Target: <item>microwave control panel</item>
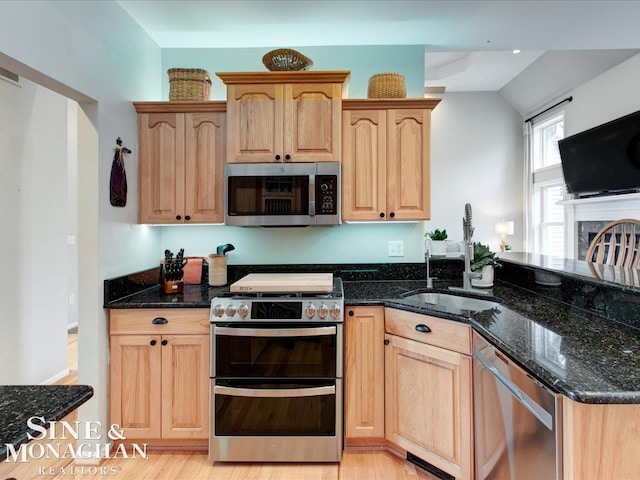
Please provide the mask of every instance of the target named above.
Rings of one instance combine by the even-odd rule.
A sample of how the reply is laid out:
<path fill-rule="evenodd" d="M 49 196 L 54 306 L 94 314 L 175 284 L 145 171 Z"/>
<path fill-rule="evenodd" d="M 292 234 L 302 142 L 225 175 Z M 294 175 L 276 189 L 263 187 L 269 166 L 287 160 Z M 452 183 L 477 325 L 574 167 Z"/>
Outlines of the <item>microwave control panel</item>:
<path fill-rule="evenodd" d="M 338 178 L 334 175 L 318 175 L 316 178 L 316 213 L 320 215 L 337 215 L 338 195 Z"/>

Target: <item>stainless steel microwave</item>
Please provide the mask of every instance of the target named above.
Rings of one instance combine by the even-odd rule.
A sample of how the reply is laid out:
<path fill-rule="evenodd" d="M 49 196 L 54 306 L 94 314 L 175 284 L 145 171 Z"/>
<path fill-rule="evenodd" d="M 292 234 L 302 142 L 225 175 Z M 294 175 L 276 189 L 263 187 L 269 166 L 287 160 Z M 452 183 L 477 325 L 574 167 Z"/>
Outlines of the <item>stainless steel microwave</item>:
<path fill-rule="evenodd" d="M 341 165 L 337 162 L 324 162 L 320 163 L 271 163 L 225 164 L 225 224 L 235 226 L 255 226 L 274 227 L 297 226 L 324 226 L 339 225 L 341 221 Z"/>

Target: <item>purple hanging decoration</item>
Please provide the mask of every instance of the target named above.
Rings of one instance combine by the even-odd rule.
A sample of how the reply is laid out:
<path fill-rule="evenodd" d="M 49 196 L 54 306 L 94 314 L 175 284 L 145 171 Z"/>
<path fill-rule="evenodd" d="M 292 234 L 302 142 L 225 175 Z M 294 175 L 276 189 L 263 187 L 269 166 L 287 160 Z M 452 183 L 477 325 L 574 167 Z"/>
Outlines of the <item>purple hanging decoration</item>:
<path fill-rule="evenodd" d="M 116 141 L 117 145 L 116 144 L 115 152 L 112 164 L 110 182 L 110 201 L 112 206 L 121 207 L 126 206 L 127 194 L 127 181 L 123 154 L 128 154 L 133 153 L 127 148 L 122 146 L 122 140 L 119 136 Z"/>

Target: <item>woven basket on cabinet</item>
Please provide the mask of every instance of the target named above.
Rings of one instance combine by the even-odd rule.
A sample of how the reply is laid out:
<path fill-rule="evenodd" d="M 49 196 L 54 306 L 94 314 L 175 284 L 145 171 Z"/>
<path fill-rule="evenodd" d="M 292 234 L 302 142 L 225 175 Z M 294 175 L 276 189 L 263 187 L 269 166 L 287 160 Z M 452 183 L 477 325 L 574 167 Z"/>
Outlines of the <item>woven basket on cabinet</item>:
<path fill-rule="evenodd" d="M 367 94 L 368 98 L 406 98 L 406 91 L 405 80 L 402 75 L 395 73 L 381 73 L 371 76 L 368 82 L 368 90 Z"/>
<path fill-rule="evenodd" d="M 167 71 L 169 78 L 170 88 L 169 101 L 208 101 L 210 98 L 210 93 L 212 84 L 212 80 L 207 70 L 198 69 L 172 68 Z"/>

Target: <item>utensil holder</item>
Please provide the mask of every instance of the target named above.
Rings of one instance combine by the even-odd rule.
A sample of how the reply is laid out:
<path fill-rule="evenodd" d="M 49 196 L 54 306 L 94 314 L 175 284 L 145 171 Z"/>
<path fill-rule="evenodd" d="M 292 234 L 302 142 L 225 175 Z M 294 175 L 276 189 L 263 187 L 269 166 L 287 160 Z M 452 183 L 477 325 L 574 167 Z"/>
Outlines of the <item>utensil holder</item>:
<path fill-rule="evenodd" d="M 227 256 L 225 255 L 210 254 L 208 263 L 209 265 L 209 286 L 223 286 L 227 284 Z"/>

